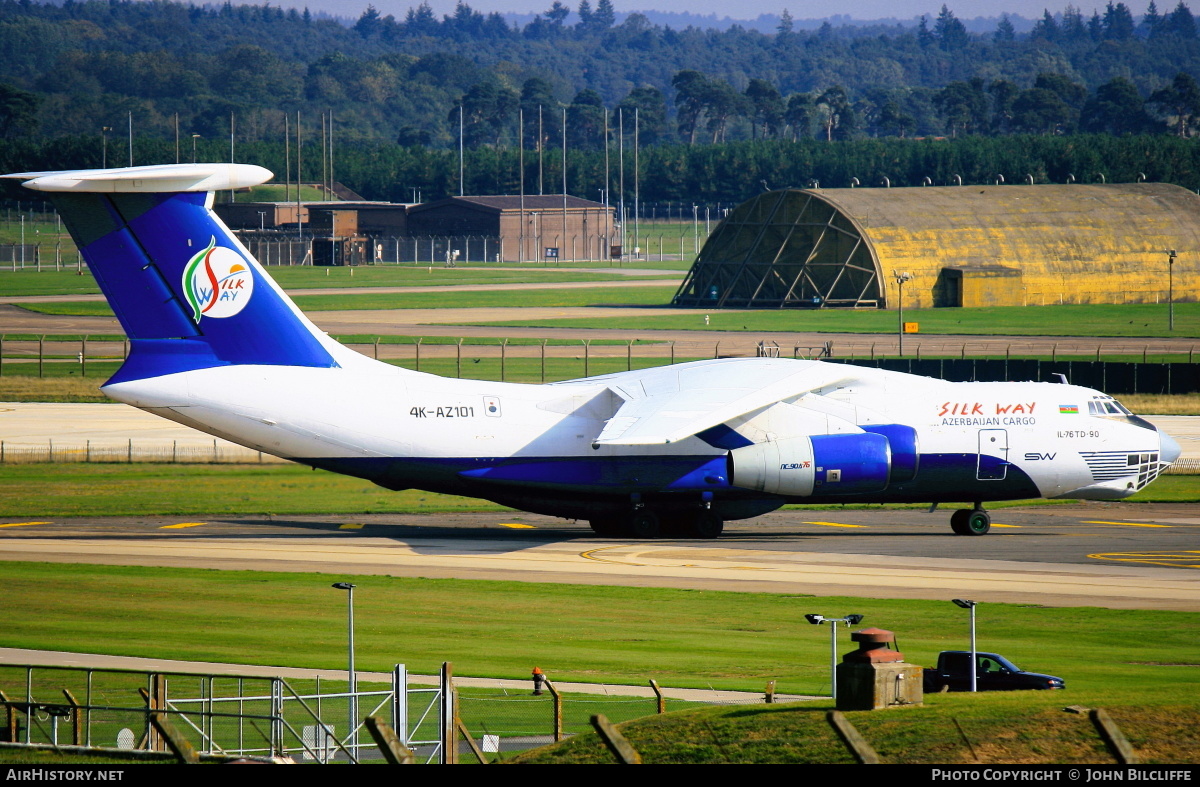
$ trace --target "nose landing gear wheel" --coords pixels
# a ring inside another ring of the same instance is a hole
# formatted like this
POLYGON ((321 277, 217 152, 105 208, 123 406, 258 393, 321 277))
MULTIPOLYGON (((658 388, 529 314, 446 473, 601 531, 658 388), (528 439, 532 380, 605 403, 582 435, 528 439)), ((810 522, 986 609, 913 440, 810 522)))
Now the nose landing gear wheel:
POLYGON ((953 514, 951 520, 951 528, 956 535, 981 536, 989 532, 991 524, 990 515, 984 509, 959 509, 953 514))

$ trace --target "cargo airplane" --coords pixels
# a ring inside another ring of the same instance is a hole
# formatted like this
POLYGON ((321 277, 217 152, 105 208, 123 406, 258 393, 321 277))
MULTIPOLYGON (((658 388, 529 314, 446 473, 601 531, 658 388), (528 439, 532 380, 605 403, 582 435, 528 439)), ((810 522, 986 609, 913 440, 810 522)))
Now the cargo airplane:
POLYGON ((991 526, 984 502, 1034 498, 1121 499, 1145 487, 1181 454, 1176 442, 1102 392, 1059 382, 953 382, 838 363, 768 358, 706 360, 539 385, 451 379, 380 363, 340 345, 314 326, 211 210, 214 191, 244 188, 266 181, 272 173, 251 165, 192 164, 6 175, 52 199, 132 344, 128 359, 101 389, 112 398, 236 443, 317 468, 364 478, 391 490, 411 488, 481 498, 522 510, 587 521, 599 536, 649 538, 665 535, 716 538, 727 520, 750 518, 795 503, 961 503, 950 522, 957 535, 983 535, 991 526))

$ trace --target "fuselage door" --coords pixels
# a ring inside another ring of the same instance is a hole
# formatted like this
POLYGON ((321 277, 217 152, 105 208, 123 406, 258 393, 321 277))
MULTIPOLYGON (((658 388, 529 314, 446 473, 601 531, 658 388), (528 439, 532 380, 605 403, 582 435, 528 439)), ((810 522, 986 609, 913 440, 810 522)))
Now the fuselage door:
POLYGON ((1007 431, 1003 429, 979 429, 978 442, 977 480, 1005 480, 1008 463, 1008 448, 1007 431))

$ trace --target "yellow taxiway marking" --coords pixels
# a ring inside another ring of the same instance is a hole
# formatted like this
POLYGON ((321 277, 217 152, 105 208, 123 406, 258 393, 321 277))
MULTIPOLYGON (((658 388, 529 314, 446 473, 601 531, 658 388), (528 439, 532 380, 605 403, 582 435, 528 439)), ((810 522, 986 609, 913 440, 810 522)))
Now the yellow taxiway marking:
POLYGON ((535 526, 519 523, 498 523, 499 526, 504 527, 515 529, 536 529, 535 526))
POLYGON ((1139 527, 1158 528, 1169 528, 1173 526, 1167 525, 1142 523, 1126 522, 1102 521, 1084 521, 1085 524, 1096 524, 1113 525, 1139 527))
POLYGON ((607 550, 620 548, 628 545, 613 545, 615 546, 599 547, 579 553, 581 557, 592 561, 629 565, 644 565, 637 563, 630 563, 623 561, 612 560, 600 557, 596 557, 595 553, 607 550))
POLYGON ((205 525, 208 523, 202 522, 186 522, 171 525, 163 526, 159 529, 181 529, 205 525))
POLYGON ((990 526, 1000 528, 1019 528, 1024 526, 1019 526, 1007 524, 1002 524, 994 523, 990 526))
POLYGON ((7 527, 14 527, 31 526, 52 524, 48 521, 34 521, 32 522, 24 522, 0 524, 0 528, 7 527))
POLYGON ((360 530, 365 526, 362 524, 348 523, 339 525, 339 530, 360 530))
POLYGON ((1186 568, 1200 569, 1200 551, 1184 551, 1177 553, 1140 553, 1128 552, 1091 554, 1087 557, 1095 559, 1121 562, 1138 563, 1186 568))
POLYGON ((850 528, 862 528, 867 526, 859 525, 830 522, 818 521, 810 521, 803 524, 850 528))

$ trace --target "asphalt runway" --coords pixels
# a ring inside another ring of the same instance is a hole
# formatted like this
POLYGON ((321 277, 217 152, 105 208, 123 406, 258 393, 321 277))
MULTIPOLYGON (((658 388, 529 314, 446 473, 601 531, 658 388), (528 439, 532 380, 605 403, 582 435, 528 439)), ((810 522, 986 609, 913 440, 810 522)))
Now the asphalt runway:
POLYGON ((1026 604, 1200 611, 1200 507, 1189 505, 1075 504, 994 509, 992 534, 981 538, 953 536, 948 527, 949 510, 806 510, 781 512, 730 524, 721 540, 612 540, 595 538, 586 525, 523 513, 215 518, 151 518, 0 520, 0 559, 56 562, 481 579, 787 593, 850 597, 948 599, 965 595, 980 600, 1026 604))

